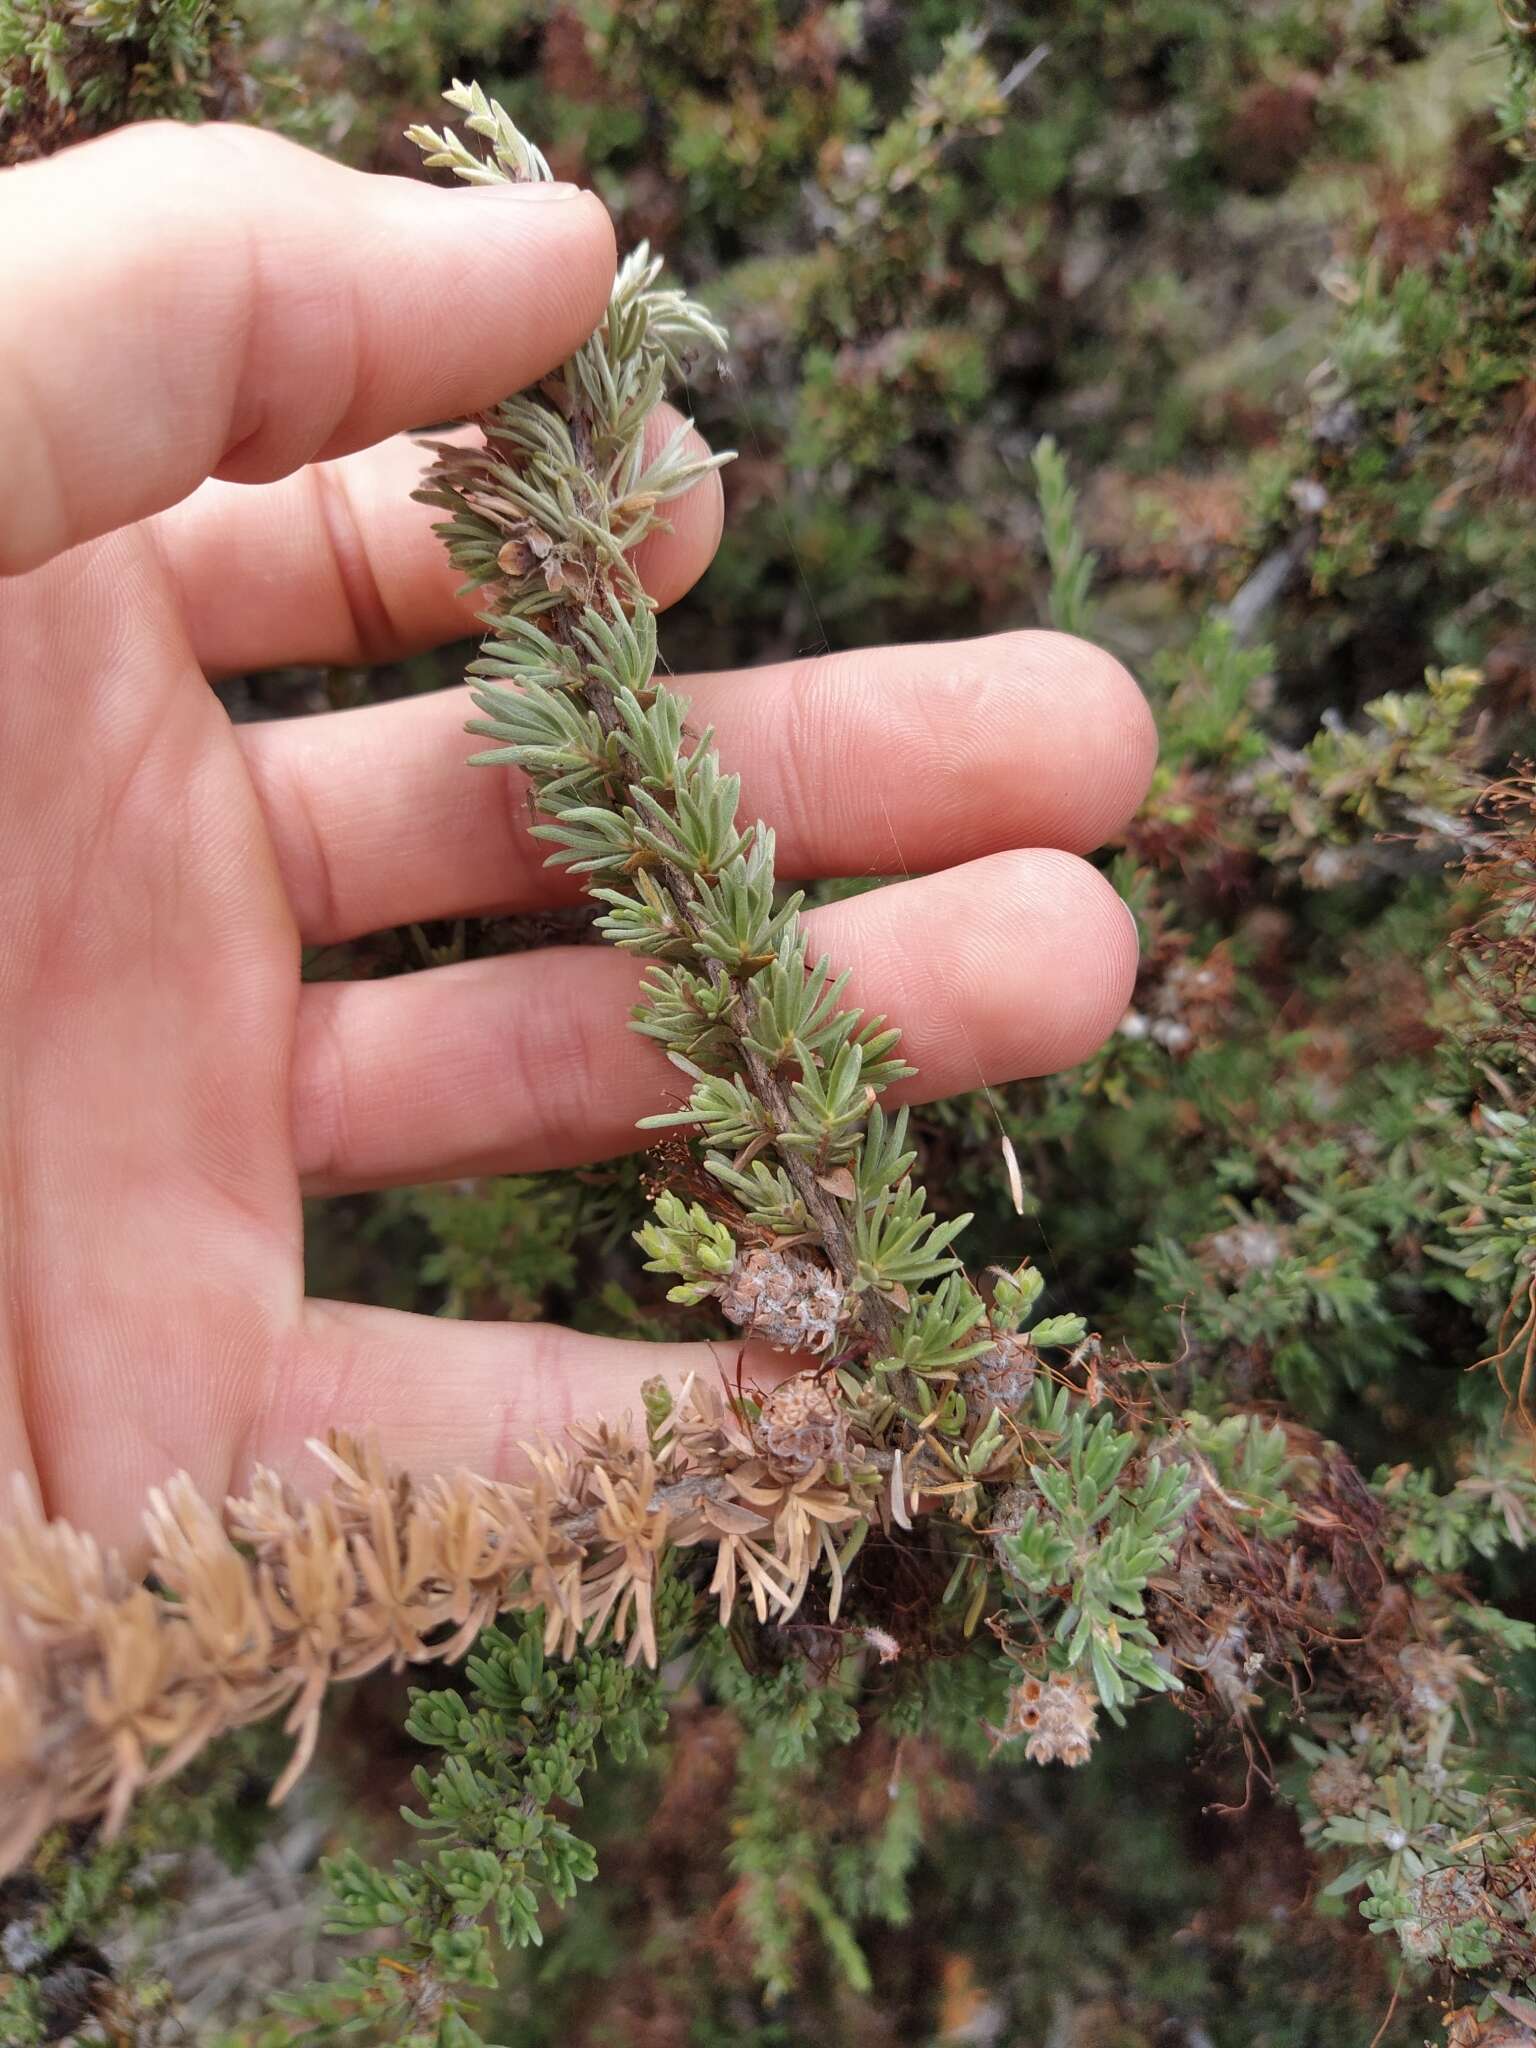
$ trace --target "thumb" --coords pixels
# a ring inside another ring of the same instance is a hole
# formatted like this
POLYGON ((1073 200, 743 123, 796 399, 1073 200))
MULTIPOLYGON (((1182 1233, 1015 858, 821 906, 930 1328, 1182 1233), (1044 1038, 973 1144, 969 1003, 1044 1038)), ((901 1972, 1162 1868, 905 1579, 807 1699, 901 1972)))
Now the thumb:
POLYGON ((0 447, 4 447, 8 486, 0 507, 0 574, 25 570, 75 544, 178 502, 208 475, 255 483, 371 443, 401 428, 445 421, 480 408, 551 370, 592 331, 606 304, 615 263, 613 229, 599 200, 568 185, 499 185, 467 190, 354 172, 253 128, 152 123, 122 131, 49 160, 0 172, 0 244, 7 252, 8 289, 0 301, 0 447))

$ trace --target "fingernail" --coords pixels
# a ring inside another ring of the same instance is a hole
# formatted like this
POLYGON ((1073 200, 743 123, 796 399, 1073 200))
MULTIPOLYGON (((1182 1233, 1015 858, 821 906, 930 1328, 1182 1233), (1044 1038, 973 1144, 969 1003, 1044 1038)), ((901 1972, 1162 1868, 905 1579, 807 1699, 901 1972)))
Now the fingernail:
POLYGON ((1129 903, 1122 897, 1117 897, 1121 908, 1129 920, 1139 960, 1141 948, 1141 936, 1139 922, 1134 911, 1129 903))
POLYGON ((511 199, 520 204, 535 204, 567 201, 581 194, 582 188, 571 182, 548 182, 521 181, 517 182, 503 182, 471 188, 511 199))

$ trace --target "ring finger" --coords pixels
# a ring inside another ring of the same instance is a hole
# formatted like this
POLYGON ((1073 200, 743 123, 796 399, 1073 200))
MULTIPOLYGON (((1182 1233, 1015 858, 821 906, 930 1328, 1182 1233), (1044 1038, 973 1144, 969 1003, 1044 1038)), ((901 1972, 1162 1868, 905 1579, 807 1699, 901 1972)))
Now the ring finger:
MULTIPOLYGON (((620 1153, 639 1144, 638 1119, 679 1105, 680 1079, 655 1044, 625 1026, 642 970, 631 958, 596 948, 557 948, 438 969, 384 981, 312 985, 302 993, 294 1069, 293 1126, 300 1169, 309 1193, 330 1193, 481 1173, 548 1169, 620 1153)), ((1110 886, 1087 862, 1053 849, 1025 849, 974 861, 810 913, 811 944, 851 971, 847 1002, 904 1023, 903 1052, 918 1071, 895 1098, 923 1100, 1070 1066, 1103 1040, 1124 1010, 1135 977, 1135 924, 1110 886)))

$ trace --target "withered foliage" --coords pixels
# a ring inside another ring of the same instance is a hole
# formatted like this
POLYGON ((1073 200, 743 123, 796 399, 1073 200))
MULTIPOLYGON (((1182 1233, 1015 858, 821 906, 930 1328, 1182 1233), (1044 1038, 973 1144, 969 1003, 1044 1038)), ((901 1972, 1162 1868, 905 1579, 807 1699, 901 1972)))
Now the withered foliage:
POLYGON ((883 1475, 809 1453, 815 1415, 754 1430, 717 1389, 693 1382, 661 1430, 648 1436, 621 1424, 578 1427, 557 1445, 528 1447, 529 1478, 501 1484, 462 1472, 419 1482, 384 1465, 373 1447, 343 1435, 313 1446, 329 1472, 329 1489, 307 1500, 267 1470, 216 1512, 183 1474, 151 1497, 152 1586, 136 1582, 88 1536, 43 1516, 23 1491, 0 1539, 0 1870, 14 1867, 50 1823, 100 1814, 108 1833, 119 1826, 136 1791, 170 1777, 216 1734, 281 1712, 296 1748, 273 1797, 281 1798, 312 1755, 326 1688, 377 1669, 460 1658, 497 1613, 543 1609, 548 1650, 566 1655, 609 1630, 634 1659, 656 1660, 653 1598, 664 1553, 702 1547, 716 1552, 709 1592, 724 1622, 744 1587, 759 1621, 795 1612, 818 1562, 840 1583, 836 1531, 890 1505, 883 1475))

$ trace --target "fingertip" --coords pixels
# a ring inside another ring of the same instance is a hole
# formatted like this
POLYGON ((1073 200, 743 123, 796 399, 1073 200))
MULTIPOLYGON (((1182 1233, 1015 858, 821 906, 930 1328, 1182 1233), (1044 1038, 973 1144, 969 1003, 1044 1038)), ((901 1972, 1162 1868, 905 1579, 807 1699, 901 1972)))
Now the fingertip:
POLYGON ((384 181, 428 202, 426 217, 455 254, 463 242, 471 267, 457 280, 460 314, 491 315, 494 330, 530 329, 540 360, 529 369, 524 342, 516 344, 509 362, 524 374, 509 379, 497 368, 486 404, 552 370, 585 341, 604 317, 616 275, 618 258, 616 230, 605 204, 593 190, 572 185, 524 184, 445 188, 406 179, 384 181))
MULTIPOLYGON (((618 267, 617 231, 607 207, 595 190, 570 184, 516 184, 447 188, 406 179, 385 181, 412 192, 429 194, 434 202, 477 210, 489 224, 488 235, 498 247, 509 241, 518 255, 532 262, 558 258, 558 266, 549 272, 547 303, 554 314, 569 323, 559 337, 552 367, 586 339, 605 314, 618 267)), ((499 281, 501 316, 507 314, 505 273, 499 281)))
POLYGON ((1057 849, 1041 848, 999 857, 1015 866, 1016 916, 1032 957, 1047 963, 1046 1005, 1034 1005, 1016 1061, 1021 1074, 1045 1074, 1069 1069, 1093 1055, 1112 1033, 1128 1007, 1135 984, 1139 957, 1138 930, 1122 899, 1103 874, 1078 855, 1057 849))
POLYGON ((476 414, 549 373, 581 346, 604 316, 617 267, 614 224, 598 195, 572 186, 526 185, 444 188, 417 180, 347 172, 345 193, 355 217, 347 262, 353 277, 335 280, 336 304, 312 311, 315 280, 291 254, 287 266, 287 323, 272 322, 272 347, 245 380, 256 430, 233 437, 214 473, 225 480, 251 484, 276 480, 306 460, 330 461, 397 431, 476 414), (306 384, 307 324, 329 339, 330 359, 306 384), (327 414, 332 424, 306 427, 306 416, 327 414))
MULTIPOLYGON (((724 526, 724 495, 718 471, 711 471, 665 508, 666 526, 655 531, 634 551, 633 563, 648 593, 663 610, 682 598, 706 572, 718 548, 724 526)), ((662 405, 649 417, 646 433, 646 459, 660 451, 682 419, 672 406, 662 405)), ((706 459, 711 452, 703 437, 690 425, 685 446, 689 459, 706 459)))
POLYGON ((903 1054, 917 1074, 897 1089, 902 1099, 928 1101, 969 1089, 1055 1073, 1089 1058, 1124 1016, 1134 985, 1139 947, 1134 925, 1115 889, 1083 858, 1054 848, 1024 848, 995 854, 809 913, 816 946, 853 970, 850 997, 868 1012, 901 1024, 903 1054))
POLYGON ((1159 751, 1156 725, 1145 696, 1129 669, 1105 648, 1075 635, 1031 628, 1003 636, 1001 657, 1020 680, 1025 701, 1036 700, 1044 688, 1058 729, 1055 740, 1072 800, 1058 822, 1057 841, 1073 853, 1086 853, 1118 836, 1143 802, 1159 751))
POLYGON ((908 920, 908 944, 919 920, 933 957, 944 960, 946 970, 920 1007, 905 1008, 905 1034, 922 1099, 986 1081, 1005 1082, 1060 1072, 1090 1057, 1113 1031, 1129 1003, 1136 972, 1136 932, 1115 889, 1085 859, 1055 848, 1026 848, 998 853, 923 882, 908 920))

